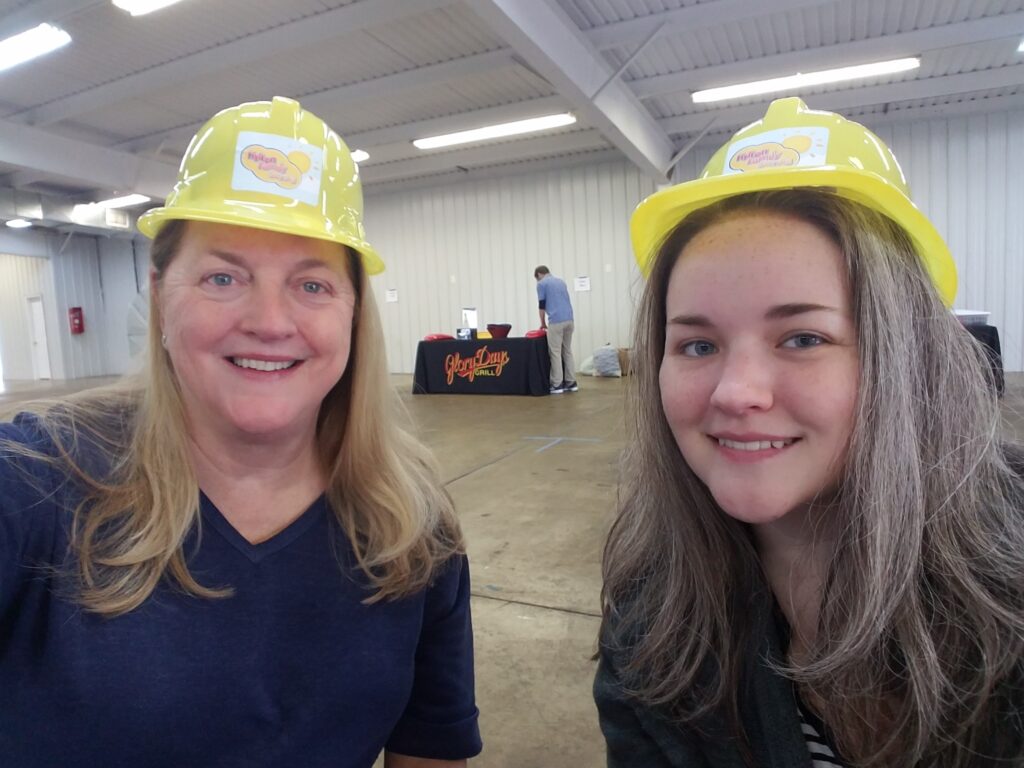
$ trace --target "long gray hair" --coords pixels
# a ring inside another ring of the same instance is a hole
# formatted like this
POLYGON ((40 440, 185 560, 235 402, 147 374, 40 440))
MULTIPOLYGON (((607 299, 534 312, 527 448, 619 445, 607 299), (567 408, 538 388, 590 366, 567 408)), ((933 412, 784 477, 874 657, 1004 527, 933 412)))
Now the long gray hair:
POLYGON ((658 253, 639 306, 634 340, 635 370, 630 392, 631 436, 625 456, 618 514, 605 547, 602 637, 625 658, 623 681, 629 695, 682 721, 696 721, 712 710, 724 712, 745 743, 737 707, 742 678, 756 644, 747 617, 751 593, 768 589, 747 527, 725 515, 681 456, 662 409, 658 373, 664 355, 667 281, 686 243, 713 222, 755 210, 776 211, 815 225, 835 239, 844 256, 858 338, 859 364, 858 400, 847 462, 828 515, 835 541, 821 598, 817 634, 806 663, 780 668, 820 702, 824 721, 845 726, 838 734, 843 755, 857 766, 978 766, 983 755, 1018 763, 1024 756, 1019 712, 1024 681, 1024 493, 1022 451, 1000 439, 998 407, 984 354, 942 303, 906 233, 890 219, 823 189, 752 193, 727 199, 693 213, 670 233, 658 253))

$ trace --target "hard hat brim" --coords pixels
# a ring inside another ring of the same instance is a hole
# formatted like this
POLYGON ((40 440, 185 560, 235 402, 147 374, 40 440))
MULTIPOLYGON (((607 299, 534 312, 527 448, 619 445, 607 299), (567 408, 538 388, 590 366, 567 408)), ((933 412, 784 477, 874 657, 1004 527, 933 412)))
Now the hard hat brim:
MULTIPOLYGON (((210 210, 176 207, 160 207, 149 210, 138 219, 137 225, 140 232, 150 239, 155 237, 164 224, 171 220, 184 220, 226 224, 293 235, 297 234, 294 228, 253 215, 247 215, 242 211, 223 211, 211 212, 210 210)), ((342 232, 315 234, 311 231, 305 231, 298 235, 337 243, 350 247, 359 253, 367 274, 374 275, 382 273, 385 269, 384 262, 373 248, 366 241, 354 238, 342 232)))
POLYGON ((925 264, 944 302, 951 307, 957 291, 956 267, 948 247, 934 226, 903 192, 877 174, 830 165, 812 167, 761 170, 696 180, 674 186, 653 194, 638 205, 631 218, 630 230, 633 249, 642 274, 648 276, 659 248, 676 225, 693 212, 725 198, 752 192, 796 188, 829 188, 837 194, 889 217, 906 231, 925 264))

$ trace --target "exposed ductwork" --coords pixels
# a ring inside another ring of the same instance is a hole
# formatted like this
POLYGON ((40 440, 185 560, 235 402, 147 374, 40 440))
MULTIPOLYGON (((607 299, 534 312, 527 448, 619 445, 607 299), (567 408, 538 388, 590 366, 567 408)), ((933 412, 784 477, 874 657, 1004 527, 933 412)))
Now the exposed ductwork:
POLYGON ((135 224, 138 214, 122 209, 112 209, 92 204, 81 204, 67 198, 42 195, 21 190, 0 189, 0 219, 7 220, 22 218, 31 221, 34 226, 64 232, 76 232, 111 237, 132 237, 136 231, 135 224))

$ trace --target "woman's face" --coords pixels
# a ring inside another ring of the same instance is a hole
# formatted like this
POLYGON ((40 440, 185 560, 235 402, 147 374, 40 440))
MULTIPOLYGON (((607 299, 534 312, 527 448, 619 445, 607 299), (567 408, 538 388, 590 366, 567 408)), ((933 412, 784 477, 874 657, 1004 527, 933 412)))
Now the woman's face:
POLYGON ((690 240, 671 272, 666 297, 666 346, 660 370, 661 404, 683 457, 729 516, 754 525, 774 522, 833 486, 843 464, 851 432, 857 392, 858 368, 857 342, 840 249, 825 233, 804 221, 778 213, 749 212, 715 223, 690 240))
POLYGON ((319 240, 223 224, 189 222, 177 252, 155 288, 166 346, 180 385, 192 429, 212 429, 239 440, 258 441, 314 433, 317 413, 323 399, 344 373, 349 357, 356 296, 342 246, 319 240))

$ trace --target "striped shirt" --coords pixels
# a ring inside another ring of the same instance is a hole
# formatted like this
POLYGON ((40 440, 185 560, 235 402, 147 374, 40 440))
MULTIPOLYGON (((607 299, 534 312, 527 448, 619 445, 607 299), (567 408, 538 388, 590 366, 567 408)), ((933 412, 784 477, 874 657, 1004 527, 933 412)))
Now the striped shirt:
POLYGON ((844 764, 840 760, 829 739, 826 729, 820 719, 807 709, 802 702, 798 701, 798 711, 801 727, 810 756, 813 768, 844 768, 844 764))

